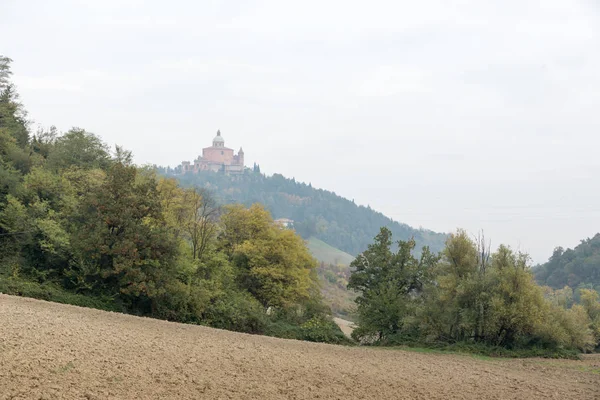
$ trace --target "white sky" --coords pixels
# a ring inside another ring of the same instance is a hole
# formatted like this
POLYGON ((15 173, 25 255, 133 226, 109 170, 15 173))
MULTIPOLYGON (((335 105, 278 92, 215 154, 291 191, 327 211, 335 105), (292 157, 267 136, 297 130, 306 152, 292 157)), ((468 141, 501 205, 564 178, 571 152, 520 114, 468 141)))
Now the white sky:
POLYGON ((61 131, 77 125, 133 151, 137 162, 173 165, 196 157, 220 128, 228 147, 245 149, 247 166, 257 161, 265 173, 277 172, 334 192, 376 209, 401 222, 440 231, 484 229, 494 246, 502 242, 529 252, 537 263, 547 259, 556 245, 570 247, 600 230, 600 4, 596 0, 394 1, 150 1, 0 0, 0 53, 13 58, 14 79, 31 118, 40 126, 56 125, 61 131))

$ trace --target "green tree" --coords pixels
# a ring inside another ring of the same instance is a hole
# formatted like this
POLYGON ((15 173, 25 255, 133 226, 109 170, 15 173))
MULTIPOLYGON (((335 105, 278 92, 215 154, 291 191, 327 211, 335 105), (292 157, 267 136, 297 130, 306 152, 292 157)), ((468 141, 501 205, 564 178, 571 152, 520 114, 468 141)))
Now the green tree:
POLYGON ((26 148, 29 142, 29 135, 27 117, 26 112, 19 100, 19 96, 9 78, 12 73, 10 69, 11 58, 0 55, 0 175, 2 186, 0 190, 6 192, 7 188, 13 185, 16 179, 14 171, 27 172, 31 164, 30 156, 26 148))
POLYGON ((10 58, 2 55, 0 55, 0 90, 4 90, 6 86, 7 86, 9 82, 9 78, 12 74, 12 72, 10 68, 10 64, 12 61, 10 58))
POLYGON ((587 314, 589 318, 590 326, 591 331, 594 336, 596 348, 600 347, 600 295, 596 291, 588 289, 582 289, 580 292, 581 298, 581 305, 583 309, 587 314))
POLYGON ((69 167, 77 167, 87 169, 95 169, 93 168, 107 169, 110 162, 110 155, 107 146, 103 143, 99 137, 82 129, 74 128, 69 131, 55 140, 54 147, 48 156, 48 163, 50 167, 57 170, 69 167))
POLYGON ((95 290, 118 295, 131 307, 136 307, 146 312, 151 312, 156 305, 154 299, 164 294, 165 287, 172 277, 173 260, 176 254, 176 244, 164 223, 157 187, 157 179, 153 176, 141 176, 137 168, 129 163, 129 155, 118 150, 116 158, 108 170, 105 181, 83 199, 81 208, 76 218, 80 226, 71 238, 78 255, 73 265, 73 275, 76 283, 84 288, 91 287, 95 290))
POLYGON ((29 142, 29 133, 28 128, 27 115, 22 105, 19 100, 19 97, 13 84, 9 84, 0 89, 0 129, 6 129, 16 141, 16 144, 21 148, 25 148, 29 142))
POLYGON ((15 193, 17 186, 22 178, 22 170, 27 170, 27 163, 20 165, 21 169, 15 167, 19 164, 14 161, 26 159, 24 153, 16 144, 16 140, 10 134, 7 129, 0 128, 0 204, 4 204, 6 196, 10 193, 15 193))
POLYGON ((22 263, 22 253, 24 246, 32 241, 32 230, 26 207, 15 197, 10 194, 6 197, 6 201, 0 209, 0 266, 4 266, 6 270, 5 273, 18 274, 22 263))
POLYGON ((414 257, 412 253, 415 246, 414 240, 398 242, 398 250, 395 254, 391 249, 392 243, 392 234, 390 230, 382 227, 380 232, 375 238, 375 242, 371 245, 350 264, 353 271, 347 287, 360 293, 356 300, 358 307, 358 328, 355 335, 358 339, 375 338, 379 341, 386 341, 390 336, 408 331, 406 321, 414 316, 421 292, 426 284, 430 282, 432 270, 439 258, 431 253, 427 247, 423 248, 420 258, 414 257))

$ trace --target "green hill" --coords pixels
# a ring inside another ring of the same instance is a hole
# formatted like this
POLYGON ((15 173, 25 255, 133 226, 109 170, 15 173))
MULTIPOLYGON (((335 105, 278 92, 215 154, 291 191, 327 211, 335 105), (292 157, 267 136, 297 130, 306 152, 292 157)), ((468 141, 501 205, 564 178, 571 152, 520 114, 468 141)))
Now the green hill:
POLYGON ((580 244, 573 249, 569 249, 565 250, 561 247, 556 248, 553 254, 546 263, 536 267, 533 270, 536 279, 540 284, 549 286, 553 288, 558 289, 568 286, 572 288, 592 288, 600 291, 600 232, 590 239, 582 240, 580 244))
POLYGON ((310 237, 307 241, 307 246, 314 257, 320 262, 328 264, 341 265, 348 266, 355 258, 349 254, 331 246, 324 242, 314 237, 310 237))
POLYGON ((335 315, 352 320, 352 316, 355 305, 354 301, 356 297, 356 293, 348 290, 347 286, 350 273, 349 264, 353 261, 354 257, 349 254, 331 246, 315 237, 311 237, 306 242, 309 249, 312 254, 319 262, 318 275, 321 282, 321 292, 327 305, 329 305, 335 315))
MULTIPOLYGON (((305 239, 313 237, 351 255, 356 255, 365 250, 382 226, 388 227, 393 233, 395 240, 406 240, 414 237, 418 249, 426 244, 434 251, 441 251, 447 235, 424 229, 416 229, 393 220, 367 206, 361 206, 330 191, 315 188, 310 184, 301 183, 278 174, 268 176, 248 170, 243 175, 227 175, 215 172, 200 172, 196 174, 174 175, 184 187, 196 186, 209 189, 221 204, 234 203, 241 203, 248 206, 254 203, 262 203, 275 219, 286 218, 294 221, 294 229, 305 239)), ((161 174, 170 175, 172 169, 156 168, 161 174)))

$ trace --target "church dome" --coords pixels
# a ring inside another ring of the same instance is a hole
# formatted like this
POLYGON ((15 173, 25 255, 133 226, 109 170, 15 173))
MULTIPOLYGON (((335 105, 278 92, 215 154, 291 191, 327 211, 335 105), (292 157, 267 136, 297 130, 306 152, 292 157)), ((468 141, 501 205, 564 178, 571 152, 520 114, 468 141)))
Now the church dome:
POLYGON ((217 131, 217 135, 213 140, 213 146, 215 146, 218 144, 222 145, 224 144, 224 140, 222 136, 221 135, 220 130, 217 131))

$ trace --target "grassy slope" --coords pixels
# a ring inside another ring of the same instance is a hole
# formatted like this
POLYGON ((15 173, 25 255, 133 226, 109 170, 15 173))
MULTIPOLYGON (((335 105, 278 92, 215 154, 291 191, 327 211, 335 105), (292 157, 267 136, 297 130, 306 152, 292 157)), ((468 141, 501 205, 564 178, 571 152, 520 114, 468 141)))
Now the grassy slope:
POLYGON ((307 246, 313 255, 319 262, 323 262, 327 264, 343 265, 348 266, 355 258, 349 254, 329 245, 326 243, 312 236, 307 242, 307 246))
POLYGON ((349 274, 349 264, 353 261, 354 257, 312 236, 307 242, 307 246, 313 255, 321 264, 318 270, 318 274, 322 283, 322 287, 321 291, 327 305, 329 305, 336 316, 351 320, 353 319, 352 314, 355 305, 354 301, 356 294, 346 289, 347 281, 349 274))

